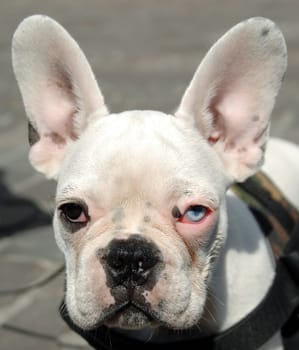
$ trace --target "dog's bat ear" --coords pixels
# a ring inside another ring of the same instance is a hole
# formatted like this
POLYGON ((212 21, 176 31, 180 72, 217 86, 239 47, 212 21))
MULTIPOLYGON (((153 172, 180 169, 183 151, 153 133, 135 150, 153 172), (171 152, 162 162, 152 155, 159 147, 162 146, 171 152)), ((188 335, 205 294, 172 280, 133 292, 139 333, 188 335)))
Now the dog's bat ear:
POLYGON ((262 164, 266 141, 268 137, 270 116, 287 66, 287 51, 283 35, 274 23, 267 19, 258 17, 249 19, 236 25, 217 41, 207 54, 200 65, 184 95, 175 116, 188 119, 198 127, 201 133, 215 149, 221 158, 227 173, 233 181, 242 181, 255 172, 262 164))
POLYGON ((49 17, 39 15, 35 15, 25 19, 18 27, 13 37, 12 48, 13 67, 20 89, 30 126, 30 135, 36 135, 30 138, 32 145, 30 152, 30 160, 33 166, 49 178, 57 178, 62 160, 66 149, 81 134, 92 118, 108 114, 103 97, 87 60, 77 43, 59 24, 49 17))

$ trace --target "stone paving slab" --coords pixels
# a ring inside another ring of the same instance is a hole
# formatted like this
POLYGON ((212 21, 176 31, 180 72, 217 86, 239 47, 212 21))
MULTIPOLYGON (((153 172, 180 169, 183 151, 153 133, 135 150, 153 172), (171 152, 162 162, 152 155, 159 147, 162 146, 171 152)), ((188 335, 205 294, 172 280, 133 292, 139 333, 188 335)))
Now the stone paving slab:
POLYGON ((1 349, 26 350, 40 349, 45 350, 60 350, 58 345, 51 339, 50 340, 46 339, 41 339, 31 336, 27 334, 23 334, 19 332, 11 331, 13 330, 0 329, 0 345, 1 349))
POLYGON ((10 237, 0 240, 0 255, 13 255, 28 256, 29 261, 35 258, 38 259, 42 259, 60 263, 64 260, 62 254, 58 248, 55 241, 54 236, 53 230, 51 226, 47 226, 43 227, 38 227, 29 229, 26 231, 22 231, 10 237))
POLYGON ((47 335, 37 335, 33 333, 27 332, 21 329, 16 328, 8 326, 4 326, 0 331, 0 349, 23 350, 31 350, 35 349, 42 350, 91 350, 91 349, 82 338, 70 331, 66 331, 61 337, 57 339, 47 335))
POLYGON ((62 319, 58 315, 58 308, 63 294, 64 276, 62 275, 49 283, 44 287, 40 289, 38 294, 31 300, 31 302, 18 313, 8 320, 5 323, 16 328, 35 332, 38 334, 46 334, 51 337, 57 338, 67 330, 68 328, 62 319))
MULTIPOLYGON (((153 0, 149 1, 133 0, 92 0, 88 1, 56 0, 45 2, 37 0, 11 0, 0 2, 0 225, 9 211, 14 213, 16 223, 21 215, 19 207, 27 200, 27 208, 36 212, 35 218, 44 213, 51 215, 55 191, 55 183, 47 181, 40 175, 36 174, 28 162, 27 125, 21 98, 12 72, 10 46, 13 33, 20 21, 26 16, 37 13, 47 14, 55 18, 65 26, 78 41, 85 52, 94 70, 111 111, 116 112, 126 109, 159 109, 170 113, 176 108, 185 89, 201 59, 215 40, 233 25, 251 16, 264 16, 273 19, 280 27, 285 35, 289 53, 289 64, 287 73, 273 113, 272 135, 284 137, 299 144, 299 2, 295 0, 274 1, 268 0, 256 0, 248 1, 230 0, 223 2, 216 0, 153 0), (10 199, 10 208, 3 198, 4 192, 10 199)), ((1 294, 1 288, 18 288, 37 278, 53 271, 63 264, 63 258, 55 243, 51 225, 39 222, 33 224, 31 218, 29 223, 24 224, 7 236, 0 232, 0 277, 3 281, 0 286, 0 350, 25 350, 90 349, 82 339, 68 329, 59 317, 57 309, 63 293, 63 274, 43 286, 17 294, 1 294)))
POLYGON ((89 349, 85 342, 71 331, 60 317, 58 311, 60 302, 63 296, 64 280, 64 275, 63 271, 56 275, 56 271, 64 266, 64 260, 55 243, 51 226, 37 228, 0 240, 0 277, 3 282, 0 288, 0 349, 67 349, 89 349), (55 275, 38 288, 29 289, 19 293, 13 293, 13 291, 47 277, 55 275), (11 293, 3 293, 10 288, 11 293))

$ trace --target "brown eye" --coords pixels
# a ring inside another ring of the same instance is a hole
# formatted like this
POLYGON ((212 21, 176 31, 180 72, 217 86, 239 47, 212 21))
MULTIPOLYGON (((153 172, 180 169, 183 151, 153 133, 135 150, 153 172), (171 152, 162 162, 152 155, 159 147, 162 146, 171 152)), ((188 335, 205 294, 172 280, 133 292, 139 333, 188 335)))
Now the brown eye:
POLYGON ((81 204, 75 203, 66 203, 62 205, 61 205, 59 209, 64 219, 72 223, 84 224, 88 222, 89 220, 88 216, 85 210, 81 204))

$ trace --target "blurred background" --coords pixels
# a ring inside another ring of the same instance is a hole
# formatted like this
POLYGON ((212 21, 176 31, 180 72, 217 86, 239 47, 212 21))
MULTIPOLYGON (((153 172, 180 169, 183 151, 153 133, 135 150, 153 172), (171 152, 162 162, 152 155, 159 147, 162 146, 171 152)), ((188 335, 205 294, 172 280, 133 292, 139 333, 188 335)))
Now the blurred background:
POLYGON ((275 21, 284 33, 288 48, 289 59, 288 70, 274 110, 271 134, 299 143, 299 5, 297 0, 254 0, 248 1, 184 0, 109 0, 53 0, 49 1, 29 0, 1 0, 0 5, 0 350, 88 348, 84 342, 73 334, 58 316, 58 306, 63 293, 63 259, 55 244, 51 227, 51 215, 56 185, 34 172, 28 162, 27 124, 21 99, 11 68, 11 38, 17 26, 24 17, 38 13, 52 16, 64 26, 79 43, 91 64, 111 112, 117 112, 127 109, 156 109, 168 112, 175 110, 185 89, 200 61, 214 41, 236 23, 253 16, 265 16, 275 21))

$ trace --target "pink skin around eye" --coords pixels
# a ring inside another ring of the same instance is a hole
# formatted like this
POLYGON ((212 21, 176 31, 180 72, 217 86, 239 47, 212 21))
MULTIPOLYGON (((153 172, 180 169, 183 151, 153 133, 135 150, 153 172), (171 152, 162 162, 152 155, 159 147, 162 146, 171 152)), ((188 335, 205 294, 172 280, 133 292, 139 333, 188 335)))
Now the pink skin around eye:
POLYGON ((216 210, 212 210, 208 208, 206 213, 205 215, 201 220, 197 222, 193 222, 186 220, 185 216, 183 214, 182 217, 177 220, 176 224, 176 228, 177 230, 184 238, 189 239, 197 239, 202 237, 202 238, 211 230, 215 223, 217 215, 217 211, 216 210))
POLYGON ((185 224, 194 225, 200 225, 204 223, 204 222, 208 217, 211 213, 212 212, 211 209, 204 207, 206 209, 206 213, 205 211, 203 218, 198 221, 194 222, 195 221, 190 221, 187 217, 186 213, 183 214, 178 220, 178 222, 185 224))

